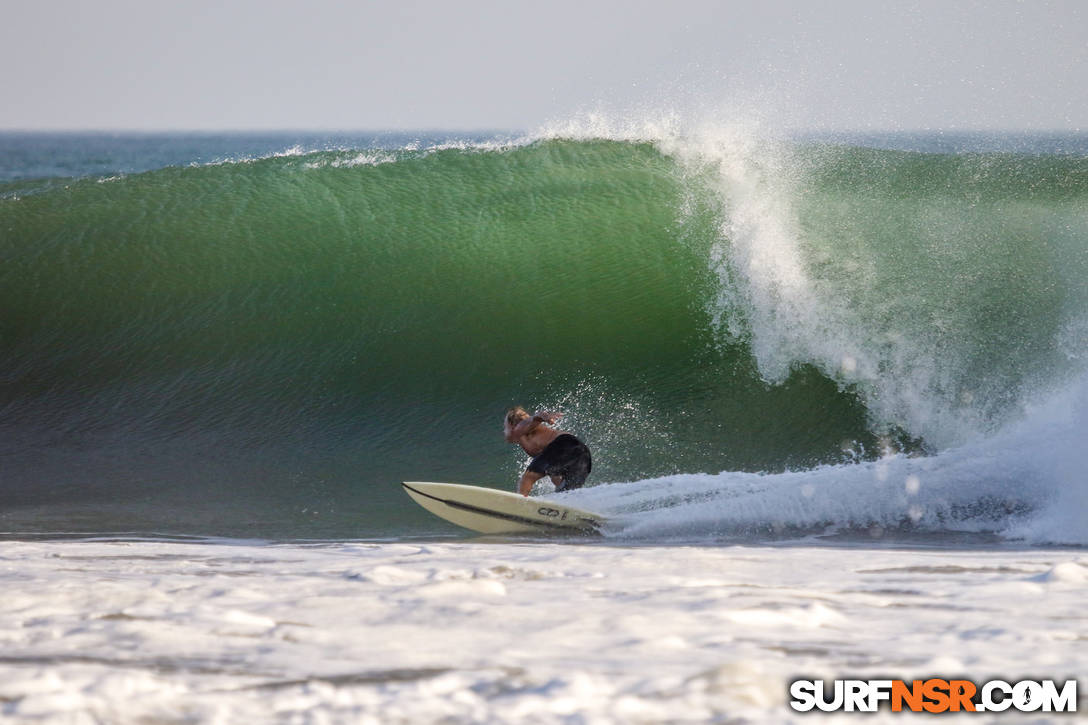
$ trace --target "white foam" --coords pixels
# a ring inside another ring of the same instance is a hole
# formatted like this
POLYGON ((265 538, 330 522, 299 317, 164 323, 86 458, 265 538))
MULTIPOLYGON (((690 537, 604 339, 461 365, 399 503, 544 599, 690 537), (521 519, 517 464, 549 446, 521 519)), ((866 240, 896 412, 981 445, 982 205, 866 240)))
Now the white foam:
POLYGON ((1033 543, 1088 545, 1088 479, 1082 472, 1088 398, 1088 378, 1068 391, 1030 409, 1028 417, 987 438, 928 457, 889 455, 876 461, 823 466, 810 470, 770 474, 735 472, 678 475, 612 485, 602 485, 563 494, 565 502, 607 515, 617 521, 609 536, 657 540, 684 537, 759 537, 837 532, 843 529, 867 530, 877 538, 895 532, 988 532, 1033 543))
POLYGON ((1070 561, 1058 564, 1042 574, 1031 577, 1030 580, 1053 585, 1062 585, 1081 586, 1088 583, 1088 562, 1070 561))
MULTIPOLYGON (((11 721, 132 723, 182 719, 195 722, 680 722, 789 720, 788 682, 796 676, 886 676, 1059 677, 1085 670, 1088 655, 1076 633, 1085 629, 1083 556, 1067 551, 936 551, 802 547, 617 547, 573 544, 479 543, 289 546, 141 542, 7 542, 0 545, 0 587, 0 717, 11 721)), ((900 715, 886 712, 867 719, 897 721, 900 715)))
POLYGON ((398 157, 395 153, 383 151, 365 151, 347 155, 339 154, 333 159, 323 158, 305 163, 305 168, 309 169, 332 168, 352 168, 364 166, 378 166, 398 162, 398 157))
POLYGON ((832 532, 845 528, 868 529, 876 537, 899 530, 923 532, 990 532, 1033 543, 1088 545, 1088 479, 1082 473, 1088 394, 1088 379, 1029 409, 1026 419, 1008 426, 993 436, 925 458, 890 454, 876 461, 823 466, 811 470, 771 474, 724 472, 717 474, 688 474, 592 488, 565 494, 571 503, 615 517, 620 524, 611 536, 657 539, 674 537, 739 536, 832 532))

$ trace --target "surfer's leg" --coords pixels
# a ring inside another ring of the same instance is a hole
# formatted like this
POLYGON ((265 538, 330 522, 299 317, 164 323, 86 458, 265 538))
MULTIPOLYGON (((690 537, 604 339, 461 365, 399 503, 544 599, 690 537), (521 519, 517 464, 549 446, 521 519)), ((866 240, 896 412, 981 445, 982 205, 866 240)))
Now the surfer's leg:
POLYGON ((528 496, 535 482, 545 475, 531 470, 527 470, 522 476, 518 485, 518 492, 524 496, 528 496))
POLYGON ((583 486, 592 468, 592 459, 588 448, 579 441, 570 451, 570 458, 565 463, 562 469, 551 474, 552 481, 556 481, 557 492, 579 488, 583 486))

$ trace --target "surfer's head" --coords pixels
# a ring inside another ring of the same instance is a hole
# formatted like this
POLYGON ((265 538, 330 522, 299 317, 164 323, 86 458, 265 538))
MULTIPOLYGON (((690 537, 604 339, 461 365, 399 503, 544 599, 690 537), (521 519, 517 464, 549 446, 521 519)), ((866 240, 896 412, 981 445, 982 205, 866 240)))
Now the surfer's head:
POLYGON ((504 423, 509 426, 514 426, 525 418, 529 417, 529 415, 521 406, 515 406, 507 410, 504 419, 504 423))
POLYGON ((504 419, 504 436, 507 441, 512 443, 516 441, 513 432, 518 423, 530 416, 524 409, 519 406, 515 406, 507 410, 504 419))

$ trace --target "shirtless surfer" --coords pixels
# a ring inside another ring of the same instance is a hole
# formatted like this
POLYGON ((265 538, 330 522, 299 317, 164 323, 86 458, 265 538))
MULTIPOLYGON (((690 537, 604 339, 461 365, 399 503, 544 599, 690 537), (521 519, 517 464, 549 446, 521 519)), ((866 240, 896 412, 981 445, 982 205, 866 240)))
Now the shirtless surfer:
POLYGON ((518 490, 523 496, 528 496, 535 482, 543 476, 549 476, 554 484, 557 492, 582 487, 591 470, 592 461, 589 449, 577 438, 569 433, 551 427, 562 415, 558 413, 541 412, 531 415, 519 406, 507 411, 504 420, 504 434, 507 442, 519 444, 533 459, 519 481, 518 490))

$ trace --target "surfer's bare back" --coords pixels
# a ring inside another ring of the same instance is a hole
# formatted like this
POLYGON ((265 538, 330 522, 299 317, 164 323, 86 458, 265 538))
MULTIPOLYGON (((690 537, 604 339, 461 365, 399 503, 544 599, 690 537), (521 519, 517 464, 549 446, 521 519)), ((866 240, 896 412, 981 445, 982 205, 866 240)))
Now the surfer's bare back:
POLYGON ((535 482, 543 476, 549 476, 559 492, 583 486, 592 468, 592 459, 589 449, 575 435, 551 427, 563 414, 552 412, 537 412, 532 416, 519 406, 508 410, 504 418, 504 433, 506 442, 519 444, 533 459, 519 480, 518 491, 524 496, 528 496, 535 482))

